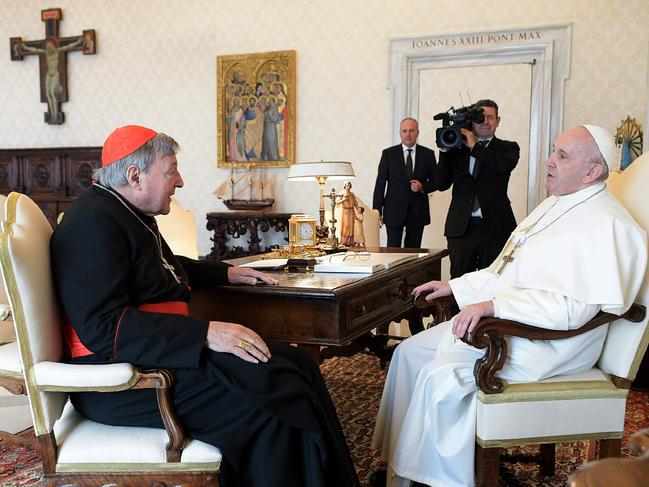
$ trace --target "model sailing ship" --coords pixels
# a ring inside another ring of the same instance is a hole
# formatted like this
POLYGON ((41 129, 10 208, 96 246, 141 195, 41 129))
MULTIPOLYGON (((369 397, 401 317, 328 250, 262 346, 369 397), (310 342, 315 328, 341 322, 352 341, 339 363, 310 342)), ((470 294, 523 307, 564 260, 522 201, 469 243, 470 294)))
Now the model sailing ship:
POLYGON ((266 181, 262 179, 261 175, 255 179, 250 167, 238 169, 231 167, 229 178, 216 189, 213 193, 220 199, 222 199, 227 208, 231 210, 261 210, 271 207, 275 200, 272 198, 264 197, 264 193, 269 194, 271 191, 272 181, 266 181), (255 195, 259 196, 257 198, 253 197, 255 195))

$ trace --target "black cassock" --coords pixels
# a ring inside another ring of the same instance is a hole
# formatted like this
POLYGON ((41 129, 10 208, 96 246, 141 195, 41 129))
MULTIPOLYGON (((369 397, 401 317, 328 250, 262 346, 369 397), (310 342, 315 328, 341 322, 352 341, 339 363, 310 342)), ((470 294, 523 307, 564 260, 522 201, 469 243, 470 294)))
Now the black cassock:
MULTIPOLYGON (((222 449, 221 482, 224 487, 342 487, 359 485, 336 412, 318 368, 308 356, 296 348, 280 343, 269 342, 272 357, 267 364, 250 364, 231 354, 210 351, 204 346, 209 322, 188 316, 137 310, 140 305, 173 301, 189 302, 191 285, 197 288, 227 283, 227 265, 220 263, 175 257, 157 231, 155 220, 137 211, 117 194, 95 185, 78 198, 66 212, 51 241, 52 265, 55 283, 65 311, 79 340, 90 354, 70 359, 75 363, 128 362, 140 367, 162 367, 174 370, 173 404, 187 435, 222 449), (174 270, 164 268, 164 260, 172 265, 174 270)), ((154 390, 136 390, 113 393, 74 393, 71 398, 75 408, 89 419, 112 425, 163 427, 154 390)))

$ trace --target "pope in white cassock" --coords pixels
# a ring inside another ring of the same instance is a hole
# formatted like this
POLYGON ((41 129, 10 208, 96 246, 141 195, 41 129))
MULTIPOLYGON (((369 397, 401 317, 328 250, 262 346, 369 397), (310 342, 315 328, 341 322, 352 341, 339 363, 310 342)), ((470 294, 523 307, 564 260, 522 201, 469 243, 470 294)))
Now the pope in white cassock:
MULTIPOLYGON (((377 419, 373 443, 388 463, 387 487, 406 487, 412 480, 434 487, 473 486, 477 388, 473 375, 474 362, 485 354, 458 339, 473 330, 480 317, 495 317, 519 321, 533 326, 563 330, 578 328, 601 310, 620 315, 629 308, 637 294, 645 272, 647 256, 646 234, 607 189, 604 182, 615 159, 613 137, 601 127, 586 125, 565 131, 558 137, 547 163, 546 188, 550 195, 514 231, 500 256, 490 267, 447 282, 432 281, 416 288, 412 294, 425 293, 428 301, 453 294, 461 311, 449 321, 430 328, 406 340, 398 346, 391 362, 377 419)), ((601 326, 583 334, 562 340, 548 341, 510 337, 506 363, 498 375, 502 379, 516 381, 541 380, 555 375, 587 371, 598 361, 608 327, 601 326)))

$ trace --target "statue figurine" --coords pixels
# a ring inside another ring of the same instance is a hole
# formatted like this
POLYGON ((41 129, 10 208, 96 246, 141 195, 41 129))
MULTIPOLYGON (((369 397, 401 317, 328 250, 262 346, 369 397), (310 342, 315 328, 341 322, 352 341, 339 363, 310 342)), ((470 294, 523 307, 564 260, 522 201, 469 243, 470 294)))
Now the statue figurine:
POLYGON ((362 233, 362 219, 363 208, 359 206, 356 196, 351 190, 352 185, 350 181, 346 181, 342 192, 337 197, 336 205, 342 207, 342 214, 340 230, 341 240, 341 244, 350 247, 355 245, 364 243, 364 236, 362 233), (360 222, 360 235, 355 231, 358 227, 355 222, 360 222))

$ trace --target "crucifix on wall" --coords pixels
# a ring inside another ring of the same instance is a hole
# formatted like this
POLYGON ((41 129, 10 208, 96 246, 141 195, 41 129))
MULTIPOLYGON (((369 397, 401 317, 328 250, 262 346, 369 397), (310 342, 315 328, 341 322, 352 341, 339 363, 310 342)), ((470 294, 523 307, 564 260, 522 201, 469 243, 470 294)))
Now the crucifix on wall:
POLYGON ((60 8, 41 10, 41 18, 45 23, 45 39, 23 42, 21 37, 10 37, 11 61, 21 61, 24 56, 35 54, 39 56, 41 102, 47 103, 48 111, 44 113, 44 121, 49 124, 62 124, 64 120, 64 114, 61 110, 61 103, 68 100, 66 53, 72 51, 83 51, 83 55, 96 53, 95 30, 83 30, 82 35, 69 37, 59 37, 59 23, 62 19, 62 12, 60 8))

